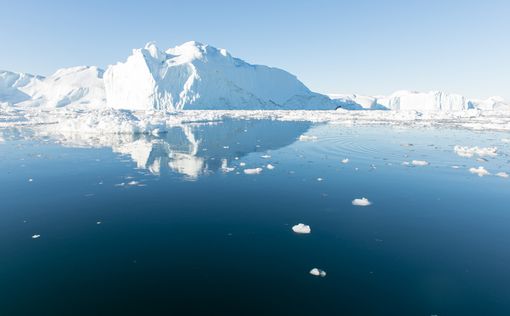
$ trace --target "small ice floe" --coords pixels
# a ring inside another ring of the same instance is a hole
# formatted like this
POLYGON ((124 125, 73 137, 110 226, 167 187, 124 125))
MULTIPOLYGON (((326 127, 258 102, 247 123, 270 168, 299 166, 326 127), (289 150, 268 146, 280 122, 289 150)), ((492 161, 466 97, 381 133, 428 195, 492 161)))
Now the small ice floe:
POLYGON ((299 137, 299 141, 304 141, 302 142, 309 141, 314 141, 318 139, 317 136, 307 135, 302 135, 299 137))
POLYGON ((140 185, 140 182, 138 181, 133 180, 129 182, 126 184, 129 186, 136 186, 140 185))
POLYGON ((236 169, 232 167, 228 167, 228 163, 227 159, 222 159, 222 163, 221 168, 222 172, 227 173, 231 172, 235 170, 236 169))
POLYGON ((271 156, 266 154, 264 155, 262 155, 261 158, 267 159, 271 158, 271 156))
POLYGON ((233 159, 238 160, 239 160, 239 157, 236 157, 233 159))
POLYGON ((259 168, 245 169, 244 168, 244 173, 248 175, 252 175, 259 174, 261 173, 263 169, 258 167, 259 168))
POLYGON ((101 181, 97 184, 102 185, 103 183, 103 181, 101 181))
POLYGON ((309 271, 309 272, 311 275, 321 277, 325 277, 327 275, 325 271, 318 268, 314 268, 309 271))
POLYGON ((270 170, 276 169, 274 168, 276 167, 271 164, 267 164, 266 168, 270 170))
POLYGON ((476 174, 480 177, 491 174, 482 166, 477 167, 479 168, 473 168, 475 167, 470 168, 469 171, 471 173, 476 174))
POLYGON ((126 185, 126 183, 124 182, 120 183, 113 185, 116 187, 122 187, 126 185))
POLYGON ((229 149, 229 146, 223 146, 224 149, 229 149))
POLYGON ((101 221, 97 221, 96 224, 99 225, 103 223, 101 221))
POLYGON ((460 166, 456 165, 451 166, 452 169, 460 169, 460 166))
POLYGON ((429 162, 422 160, 412 160, 411 164, 415 166, 425 166, 429 165, 429 162))
POLYGON ((349 159, 348 158, 344 158, 341 162, 344 164, 345 164, 349 163, 349 159))
POLYGON ((311 229, 309 225, 306 225, 302 223, 300 223, 298 224, 293 226, 292 229, 295 233, 302 234, 309 234, 311 233, 311 229))
POLYGON ((402 165, 407 166, 411 165, 410 164, 410 162, 406 161, 402 162, 402 165))
POLYGON ((488 156, 492 157, 497 156, 497 147, 477 147, 479 146, 472 147, 468 147, 456 145, 454 148, 455 153, 460 156, 463 157, 471 158, 475 155, 482 157, 484 156, 488 156))
POLYGON ((41 235, 37 234, 33 234, 35 235, 32 235, 32 239, 36 239, 40 238, 41 235))
POLYGON ((160 133, 161 132, 159 128, 156 128, 152 130, 151 133, 153 136, 158 137, 160 133))
POLYGON ((321 182, 322 180, 323 182, 323 178, 319 177, 318 176, 317 181, 321 182))
POLYGON ((242 162, 240 162, 239 165, 242 166, 246 166, 246 163, 242 162))
POLYGON ((352 205, 357 206, 368 206, 372 204, 368 199, 363 197, 364 198, 359 198, 355 199, 352 201, 352 205))
POLYGON ((505 172, 499 172, 495 175, 502 178, 509 178, 509 174, 505 172))
POLYGON ((30 178, 29 177, 28 182, 33 182, 33 180, 34 179, 30 178))

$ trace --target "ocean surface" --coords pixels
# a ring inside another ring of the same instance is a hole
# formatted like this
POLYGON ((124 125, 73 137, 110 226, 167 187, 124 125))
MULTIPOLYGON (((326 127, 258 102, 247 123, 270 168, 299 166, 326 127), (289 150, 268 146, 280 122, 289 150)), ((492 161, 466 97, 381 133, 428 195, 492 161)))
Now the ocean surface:
POLYGON ((228 121, 182 125, 154 135, 90 135, 48 132, 43 129, 7 128, 0 131, 0 315, 75 315, 510 315, 510 181, 502 172, 510 173, 510 134, 442 128, 415 128, 386 126, 316 125, 304 122, 250 121, 228 121), (455 153, 454 146, 497 147, 497 155, 464 157, 455 153), (291 228, 300 222, 311 226, 311 234, 295 234, 291 228), (308 273, 313 268, 323 269, 328 275, 319 278, 308 273), (365 197, 372 205, 354 206, 352 200, 365 197), (489 174, 480 176, 468 170, 482 166, 489 174))

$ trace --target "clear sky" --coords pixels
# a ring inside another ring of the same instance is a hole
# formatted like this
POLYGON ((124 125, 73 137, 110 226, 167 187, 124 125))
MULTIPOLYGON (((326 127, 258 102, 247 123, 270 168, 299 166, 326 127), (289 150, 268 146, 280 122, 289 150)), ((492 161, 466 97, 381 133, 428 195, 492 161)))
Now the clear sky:
POLYGON ((80 1, 0 0, 0 69, 47 75, 59 68, 80 65, 96 65, 103 67, 126 58, 133 48, 141 47, 148 41, 154 40, 164 49, 192 39, 228 50, 233 55, 249 62, 282 68, 294 74, 313 90, 326 93, 388 94, 398 89, 420 90, 442 90, 464 94, 469 97, 487 97, 498 94, 510 100, 510 0, 456 0, 400 1, 392 0, 328 1, 322 0, 296 1, 227 1, 223 0, 209 1, 134 1, 94 0, 80 1))

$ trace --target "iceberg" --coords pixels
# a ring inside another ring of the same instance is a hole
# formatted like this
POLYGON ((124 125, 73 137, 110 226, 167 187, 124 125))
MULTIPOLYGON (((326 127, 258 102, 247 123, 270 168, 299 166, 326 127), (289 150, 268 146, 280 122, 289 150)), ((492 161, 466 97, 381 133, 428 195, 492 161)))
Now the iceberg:
POLYGON ((253 65, 232 56, 224 49, 220 49, 194 41, 162 51, 153 42, 149 43, 143 48, 134 50, 127 60, 108 67, 104 76, 107 106, 118 109, 178 111, 188 109, 333 109, 344 104, 328 97, 311 91, 293 75, 281 69, 258 65, 253 65))
POLYGON ((298 224, 293 226, 292 229, 295 233, 302 234, 309 234, 311 233, 311 229, 309 225, 306 225, 302 223, 300 223, 298 224))

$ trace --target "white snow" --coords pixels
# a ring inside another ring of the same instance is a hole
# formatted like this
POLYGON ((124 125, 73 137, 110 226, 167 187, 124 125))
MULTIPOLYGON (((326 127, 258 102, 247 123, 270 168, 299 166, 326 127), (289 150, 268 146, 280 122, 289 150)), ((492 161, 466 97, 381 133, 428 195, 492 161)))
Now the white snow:
POLYGON ((259 174, 261 173, 263 169, 258 167, 259 168, 245 169, 244 168, 244 173, 248 175, 252 175, 259 174))
POLYGON ((306 225, 302 223, 300 223, 298 224, 293 226, 292 229, 295 233, 302 234, 309 234, 311 233, 311 229, 309 225, 306 225))
POLYGON ((309 273, 314 276, 324 277, 328 274, 325 271, 317 268, 312 268, 314 269, 311 269, 309 273))
POLYGON ((357 206, 368 206, 372 204, 368 199, 363 197, 364 198, 357 198, 352 201, 352 205, 357 206))
POLYGON ((473 147, 469 147, 457 145, 454 148, 455 153, 460 156, 463 157, 467 157, 469 158, 475 156, 473 155, 477 155, 481 157, 485 156, 489 156, 492 157, 497 156, 497 147, 479 147, 477 146, 473 147))
POLYGON ((470 168, 469 171, 470 172, 474 174, 476 174, 481 177, 490 174, 483 166, 479 166, 478 168, 473 168, 475 167, 470 168))

